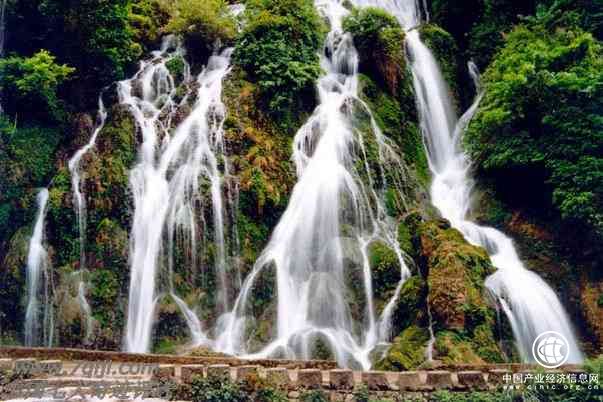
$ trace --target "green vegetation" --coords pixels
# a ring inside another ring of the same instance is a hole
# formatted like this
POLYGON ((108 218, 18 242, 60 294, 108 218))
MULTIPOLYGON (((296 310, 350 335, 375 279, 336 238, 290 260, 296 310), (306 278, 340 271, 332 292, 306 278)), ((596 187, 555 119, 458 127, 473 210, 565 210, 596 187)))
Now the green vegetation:
POLYGON ((603 236, 603 162, 601 145, 603 141, 603 62, 600 43, 590 34, 575 26, 561 28, 562 19, 551 21, 543 16, 516 28, 509 34, 505 45, 485 74, 486 95, 479 111, 469 128, 465 142, 474 159, 479 161, 483 173, 497 178, 497 186, 511 185, 516 188, 520 186, 526 191, 522 197, 529 204, 531 198, 550 209, 555 208, 566 222, 574 222, 603 236))
POLYGON ((439 358, 447 363, 468 363, 499 362, 503 361, 503 356, 494 337, 495 321, 495 313, 485 297, 484 282, 486 277, 495 271, 485 250, 469 244, 457 230, 450 227, 447 221, 429 221, 420 226, 421 255, 424 259, 424 270, 429 273, 427 281, 429 290, 428 298, 436 339, 435 349, 439 358))
POLYGON ((43 33, 40 42, 51 45, 50 49, 62 60, 66 61, 77 69, 80 78, 93 79, 101 85, 106 85, 114 80, 123 78, 129 64, 133 62, 142 55, 142 47, 134 41, 134 32, 128 22, 130 0, 118 0, 110 2, 99 0, 71 1, 45 0, 38 6, 40 29, 43 33))
POLYGON ((585 385, 573 389, 564 387, 560 389, 541 389, 535 384, 531 384, 533 388, 524 391, 524 395, 540 401, 561 402, 572 402, 595 401, 599 402, 603 401, 603 392, 599 389, 602 375, 603 377, 603 355, 600 355, 596 358, 585 362, 584 367, 587 372, 598 375, 599 380, 598 387, 585 385))
POLYGON ((407 100, 413 99, 412 84, 410 73, 407 69, 404 51, 404 40, 405 34, 395 18, 386 12, 376 8, 369 7, 362 9, 353 9, 351 14, 344 20, 343 25, 344 29, 351 33, 354 39, 354 43, 359 52, 360 62, 360 71, 368 75, 377 83, 383 83, 388 92, 399 101, 404 113, 414 114, 414 102, 406 103, 407 100))
POLYGON ((299 111, 312 110, 315 101, 314 84, 320 73, 318 51, 323 43, 325 28, 311 0, 249 0, 244 17, 244 28, 237 43, 234 55, 235 62, 247 72, 251 80, 257 83, 262 97, 263 108, 278 119, 285 128, 293 129, 292 125, 300 119, 299 111))
POLYGON ((231 43, 235 36, 236 32, 236 23, 228 8, 228 3, 224 0, 177 0, 173 6, 172 15, 166 28, 167 31, 183 35, 186 40, 187 47, 195 53, 201 52, 201 60, 210 55, 214 47, 215 43, 227 44, 231 43))
POLYGON ((144 46, 148 52, 150 47, 158 43, 166 25, 168 24, 170 17, 171 5, 168 0, 133 0, 130 5, 128 17, 128 22, 132 29, 134 40, 144 46))
POLYGON ((13 231, 17 229, 26 216, 33 218, 34 211, 29 211, 24 207, 34 204, 36 189, 45 185, 52 171, 52 162, 62 134, 55 128, 31 126, 18 127, 0 115, 0 165, 3 173, 0 179, 0 228, 0 238, 10 238, 13 231))
POLYGON ((437 25, 431 24, 424 24, 419 29, 421 38, 424 43, 433 53, 441 69, 445 80, 452 92, 451 95, 455 101, 459 99, 458 79, 459 67, 458 59, 459 51, 455 41, 452 35, 437 25))
POLYGON ((25 117, 31 116, 38 117, 48 115, 59 121, 64 117, 62 107, 58 98, 57 92, 62 83, 68 79, 75 70, 69 66, 57 64, 54 56, 45 50, 41 50, 31 57, 25 58, 14 56, 4 59, 0 59, 0 86, 5 104, 11 108, 7 111, 11 114, 18 113, 14 108, 19 104, 28 105, 28 113, 25 117))
POLYGON ((362 53, 370 53, 376 44, 384 44, 388 36, 393 32, 401 32, 401 28, 397 20, 390 14, 379 8, 370 7, 366 8, 354 8, 349 16, 344 19, 343 28, 352 34, 358 51, 362 53))
MULTIPOLYGON (((23 318, 26 260, 38 189, 48 186, 50 195, 45 234, 52 263, 53 296, 57 311, 56 333, 65 345, 81 346, 85 325, 74 284, 81 254, 67 159, 91 137, 99 93, 102 89, 109 116, 94 148, 82 161, 82 188, 87 196, 86 269, 82 274, 96 323, 91 341, 98 348, 116 349, 122 340, 128 281, 129 230, 132 216, 128 173, 135 161, 140 135, 127 108, 116 106, 114 82, 134 73, 136 62, 157 47, 160 37, 171 32, 183 38, 187 53, 165 63, 176 80, 179 101, 195 84, 182 82, 186 62, 196 74, 215 49, 234 45, 233 67, 224 84, 223 99, 226 105, 225 138, 233 184, 239 191, 236 208, 238 238, 236 259, 228 260, 228 276, 249 273, 287 205, 295 181, 291 137, 316 105, 315 81, 322 73, 318 62, 327 29, 312 0, 248 0, 240 22, 229 13, 230 0, 8 0, 6 57, 0 60, 0 84, 4 113, 0 118, 0 310, 1 341, 19 339, 23 318)), ((484 191, 471 216, 511 234, 526 265, 559 289, 585 342, 600 345, 600 244, 603 237, 602 172, 603 117, 602 4, 591 0, 476 0, 458 1, 436 0, 430 2, 432 23, 417 27, 424 42, 434 53, 460 109, 475 95, 463 66, 471 58, 484 70, 485 98, 464 139, 478 175, 478 189, 484 191)), ((359 51, 359 100, 348 103, 363 147, 355 150, 354 166, 367 165, 380 192, 412 274, 402 287, 392 320, 393 346, 377 367, 395 370, 412 369, 424 363, 429 309, 433 317, 435 359, 445 364, 499 362, 505 359, 497 341, 511 336, 508 322, 498 325, 485 295, 484 280, 494 269, 484 250, 470 245, 445 222, 434 220, 427 190, 430 178, 404 42, 405 34, 394 16, 375 8, 358 9, 345 2, 350 14, 342 23, 359 51), (402 157, 401 162, 382 165, 370 116, 402 157)), ((217 246, 210 241, 198 255, 199 275, 187 271, 192 257, 186 247, 175 247, 173 285, 206 324, 213 325, 217 279, 213 266, 217 246)), ((274 267, 266 267, 254 286, 247 312, 256 318, 247 329, 250 350, 265 344, 274 334, 276 283, 274 267)), ((198 379, 192 389, 197 401, 285 401, 282 392, 260 381, 233 383, 198 379)), ((374 243, 369 250, 376 310, 380 313, 401 279, 397 255, 384 243, 374 243)), ((169 296, 157 305, 161 321, 155 328, 155 351, 174 353, 185 340, 186 322, 169 296)), ((361 273, 346 270, 345 282, 352 318, 361 319, 365 305, 361 273)), ((505 393, 435 393, 434 400, 501 401, 505 393)), ((311 347, 315 356, 333 358, 321 337, 311 347)), ((540 400, 571 400, 572 395, 558 396, 538 393, 540 400)), ((320 391, 303 394, 301 400, 322 401, 320 391)), ((187 113, 185 105, 175 114, 175 123, 187 113)), ((356 399, 368 402, 368 394, 358 389, 356 399)), ((596 400, 596 395, 576 393, 585 400, 596 400)), ((200 215, 210 231, 212 221, 200 215)))
POLYGON ((400 280, 401 267, 396 254, 387 244, 380 242, 374 242, 369 247, 368 253, 369 257, 369 262, 372 273, 373 291, 376 298, 385 298, 385 293, 394 289, 400 280))
POLYGON ((393 402, 392 400, 388 399, 374 399, 370 397, 370 392, 368 388, 364 385, 354 391, 354 401, 357 402, 393 402))
POLYGON ((302 393, 300 399, 301 402, 326 402, 330 401, 328 395, 324 392, 320 390, 313 390, 302 393))
POLYGON ((227 379, 212 377, 205 378, 199 377, 194 377, 190 387, 190 400, 194 402, 286 402, 287 398, 283 393, 264 381, 256 377, 249 378, 242 382, 233 382, 227 379))
POLYGON ((377 370, 400 371, 416 369, 422 363, 426 360, 426 349, 429 339, 429 333, 427 328, 422 328, 415 326, 411 326, 403 330, 400 335, 393 340, 392 345, 383 359, 376 363, 375 367, 377 370))

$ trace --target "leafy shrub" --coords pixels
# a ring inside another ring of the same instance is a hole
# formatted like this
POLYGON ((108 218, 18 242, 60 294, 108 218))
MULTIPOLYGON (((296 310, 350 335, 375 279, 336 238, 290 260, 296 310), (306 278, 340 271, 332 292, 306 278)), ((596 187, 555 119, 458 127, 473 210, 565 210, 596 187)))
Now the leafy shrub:
POLYGON ((134 0, 130 7, 128 17, 129 24, 132 28, 134 33, 134 38, 137 42, 148 46, 156 43, 160 38, 164 26, 168 23, 170 18, 169 5, 166 0, 134 0))
POLYGON ((362 386, 355 390, 354 393, 354 401, 357 402, 392 402, 391 400, 379 399, 372 399, 370 396, 370 392, 367 386, 366 385, 362 385, 362 386))
POLYGON ((516 400, 512 391, 504 392, 506 391, 479 392, 461 393, 444 390, 440 390, 433 393, 430 400, 434 402, 511 402, 517 400, 524 400, 518 397, 516 400))
POLYGON ((20 226, 23 222, 24 215, 28 213, 28 207, 33 204, 33 195, 32 188, 45 186, 53 168, 54 156, 62 134, 57 129, 37 126, 31 126, 19 127, 0 115, 0 170, 2 174, 0 178, 0 229, 0 238, 7 238, 9 234, 20 226))
MULTIPOLYGON (((0 88, 6 101, 9 112, 15 112, 16 104, 27 105, 26 110, 30 110, 35 114, 39 107, 58 121, 62 116, 62 108, 57 93, 58 89, 73 73, 74 69, 66 65, 57 64, 53 55, 46 50, 42 50, 31 57, 25 58, 14 56, 0 60, 0 88)), ((39 118, 41 113, 37 112, 39 118)))
POLYGON ((90 283, 90 300, 95 318, 104 326, 108 326, 115 325, 112 319, 114 317, 116 301, 120 290, 120 284, 117 275, 112 271, 105 269, 98 269, 91 272, 90 283))
MULTIPOLYGON (((412 80, 410 72, 406 65, 406 60, 404 49, 404 42, 405 34, 395 17, 380 9, 370 7, 361 9, 352 9, 352 13, 343 20, 343 28, 352 34, 356 48, 359 52, 360 63, 359 70, 368 76, 376 83, 384 83, 390 95, 393 95, 403 108, 398 108, 400 112, 409 113, 402 121, 417 121, 414 115, 414 94, 412 90, 412 80)), ((378 99, 371 105, 371 109, 379 116, 383 111, 391 118, 393 111, 389 99, 386 106, 381 102, 386 99, 378 99)), ((372 89, 364 86, 364 95, 371 99, 375 95, 384 98, 372 89)), ((389 126, 385 127, 382 124, 382 129, 388 129, 395 132, 397 137, 401 130, 389 126)))
POLYGON ((363 53, 370 52, 373 47, 382 40, 382 32, 385 30, 402 30, 395 17, 382 9, 374 7, 368 7, 366 8, 354 8, 350 14, 343 20, 343 28, 354 36, 354 42, 359 52, 363 53))
POLYGON ((166 28, 167 31, 183 35, 187 41, 187 46, 195 50, 201 51, 202 57, 206 57, 210 54, 216 42, 229 43, 234 39, 236 32, 236 23, 228 8, 228 3, 224 0, 177 0, 173 6, 172 16, 166 28))
POLYGON ((123 78, 129 65, 142 55, 142 47, 134 41, 134 31, 129 24, 129 12, 130 0, 116 0, 112 1, 98 0, 43 0, 39 7, 42 14, 41 23, 47 26, 50 32, 45 40, 52 44, 52 49, 65 60, 78 69, 83 78, 92 78, 103 85, 109 84, 115 80, 123 78))
POLYGON ((237 44, 234 56, 237 63, 249 74, 250 78, 258 83, 265 105, 272 114, 284 120, 292 120, 297 117, 291 107, 314 102, 313 86, 320 73, 319 59, 317 53, 323 42, 324 26, 311 0, 252 0, 247 3, 247 9, 244 16, 244 29, 237 44))
POLYGON ((220 378, 212 377, 205 378, 201 377, 194 377, 191 385, 189 398, 194 402, 286 402, 287 399, 283 393, 277 390, 265 381, 258 378, 251 378, 239 383, 234 382, 220 378))
POLYGON ((312 391, 307 391, 303 393, 300 397, 300 401, 303 402, 328 402, 329 400, 328 395, 326 395, 323 391, 319 390, 310 390, 312 391))
POLYGON ((521 177, 527 191, 524 198, 535 197, 556 208, 567 223, 577 223, 603 236, 603 162, 601 145, 603 141, 603 61, 600 43, 578 27, 561 28, 547 21, 546 26, 538 21, 516 27, 509 35, 505 45, 485 74, 486 94, 479 111, 469 128, 465 139, 469 150, 475 159, 481 161, 481 169, 486 173, 497 177, 498 182, 513 181, 517 184, 517 177, 521 177))
POLYGON ((197 377, 193 379, 191 386, 191 397, 193 402, 243 402, 248 401, 248 397, 244 392, 239 385, 230 381, 225 381, 219 378, 211 377, 207 378, 197 377))

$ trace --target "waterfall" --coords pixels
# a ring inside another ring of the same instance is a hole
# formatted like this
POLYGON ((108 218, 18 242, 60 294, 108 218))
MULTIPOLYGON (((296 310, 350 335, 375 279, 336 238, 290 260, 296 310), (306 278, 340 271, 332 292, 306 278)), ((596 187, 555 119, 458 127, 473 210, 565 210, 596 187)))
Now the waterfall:
POLYGON ((29 245, 26 270, 27 290, 27 302, 24 333, 26 346, 52 346, 53 330, 53 315, 50 297, 50 285, 49 274, 50 264, 48 258, 47 251, 44 246, 44 227, 49 193, 47 189, 42 189, 37 196, 38 211, 29 245))
POLYGON ((285 212, 273 232, 269 241, 244 283, 231 314, 224 318, 217 331, 216 349, 227 353, 252 357, 282 357, 308 359, 312 357, 312 346, 319 339, 325 343, 340 365, 367 369, 371 367, 370 353, 390 338, 389 322, 402 284, 410 274, 396 240, 395 227, 387 215, 375 182, 384 180, 383 168, 400 173, 402 168, 394 147, 380 132, 366 105, 358 97, 358 57, 351 35, 344 33, 341 24, 348 11, 340 0, 316 0, 316 7, 331 25, 320 61, 325 75, 318 80, 319 105, 294 138, 293 153, 298 179, 285 212), (251 319, 248 312, 253 288, 261 274, 272 269, 276 275, 276 327, 272 342, 258 350, 249 350, 245 334, 251 319), (385 243, 396 255, 401 268, 399 285, 378 318, 374 307, 368 247, 377 240, 385 243), (352 318, 350 300, 346 299, 346 277, 354 273, 362 280, 364 316, 360 322, 352 318), (365 154, 370 138, 355 126, 360 114, 369 115, 371 138, 378 148, 381 177, 374 179, 365 154))
POLYGON ((80 270, 85 270, 86 265, 85 258, 85 244, 86 222, 86 200, 81 188, 81 162, 83 157, 95 146, 97 137, 103 128, 107 117, 107 113, 101 95, 98 101, 98 121, 89 142, 75 153, 68 163, 68 167, 71 174, 74 207, 78 224, 79 234, 80 260, 80 270))
POLYGON ((497 297, 511 324, 518 349, 524 361, 534 361, 531 351, 532 343, 540 333, 547 331, 558 331, 568 340, 569 364, 582 362, 582 355, 565 310, 552 289, 535 273, 526 269, 520 259, 511 239, 496 229, 477 225, 467 219, 471 206, 473 182, 470 176, 470 162, 462 149, 461 137, 477 109, 483 93, 480 86, 477 68, 470 63, 470 72, 476 85, 477 95, 473 104, 458 121, 451 105, 449 91, 436 61, 429 49, 421 42, 419 31, 414 28, 420 24, 418 0, 357 0, 364 5, 370 5, 384 8, 397 17, 403 27, 407 30, 406 41, 425 143, 433 179, 431 190, 432 203, 447 220, 465 236, 469 243, 486 248, 497 271, 486 279, 486 285, 497 297))
MULTIPOLYGON (((139 70, 132 79, 118 83, 119 101, 129 107, 142 136, 137 163, 130 173, 130 186, 134 200, 134 213, 130 242, 131 277, 125 343, 125 350, 132 352, 149 352, 155 309, 160 296, 156 283, 159 273, 166 269, 170 276, 174 267, 174 252, 178 238, 185 241, 184 248, 190 252, 190 264, 195 271, 199 263, 197 253, 199 236, 211 228, 215 247, 214 267, 217 279, 218 314, 229 311, 228 291, 229 287, 226 271, 225 202, 222 195, 223 177, 228 175, 228 165, 224 150, 223 125, 225 117, 225 107, 221 100, 222 81, 229 71, 230 58, 233 48, 212 56, 191 87, 197 87, 197 93, 188 92, 178 104, 175 80, 166 65, 169 60, 184 54, 174 37, 166 37, 161 50, 155 52, 150 60, 142 62, 139 70), (173 129, 180 106, 185 107, 191 99, 196 99, 187 117, 173 129), (213 220, 207 223, 204 217, 210 213, 213 220)), ((170 277, 168 293, 181 309, 189 327, 194 342, 203 342, 206 338, 198 318, 174 292, 170 277)), ((187 64, 184 71, 185 81, 191 81, 187 64)))
POLYGON ((93 319, 91 308, 86 298, 86 286, 84 281, 80 280, 78 287, 78 302, 83 315, 86 320, 86 330, 84 340, 85 344, 91 340, 93 327, 94 317, 93 319))
MULTIPOLYGON (((86 271, 85 249, 86 235, 86 226, 87 216, 85 195, 81 187, 81 162, 83 157, 95 146, 97 137, 104 127, 107 116, 107 112, 104 105, 101 94, 98 101, 98 116, 96 126, 88 143, 78 150, 68 162, 68 166, 71 176, 74 208, 78 224, 80 257, 79 264, 79 269, 82 274, 86 271)), ((89 340, 92 332, 93 318, 91 314, 91 310, 86 298, 84 278, 80 274, 80 282, 78 286, 78 300, 82 313, 86 320, 86 340, 89 340)))

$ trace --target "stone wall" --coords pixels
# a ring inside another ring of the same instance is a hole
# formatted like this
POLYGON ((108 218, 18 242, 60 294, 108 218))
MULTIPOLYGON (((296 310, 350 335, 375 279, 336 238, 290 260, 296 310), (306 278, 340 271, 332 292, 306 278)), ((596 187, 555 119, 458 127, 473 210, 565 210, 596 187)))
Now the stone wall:
MULTIPOLYGON (((289 401, 297 401, 300 395, 307 390, 320 389, 329 394, 330 401, 353 401, 354 390, 362 388, 368 389, 372 397, 394 398, 401 396, 422 399, 425 395, 438 390, 446 390, 464 392, 494 390, 508 382, 508 378, 515 373, 535 373, 536 366, 516 364, 475 366, 470 370, 463 367, 453 370, 428 370, 397 372, 371 371, 360 372, 344 369, 321 370, 317 369, 289 369, 281 367, 269 368, 253 365, 230 367, 226 365, 185 365, 181 366, 161 365, 155 374, 156 378, 170 379, 182 383, 189 383, 196 376, 229 378, 234 381, 241 381, 254 376, 265 378, 268 382, 288 391, 289 401)), ((569 365, 560 369, 547 371, 547 373, 572 373, 578 375, 584 372, 580 366, 569 365)))
MULTIPOLYGON (((360 389, 367 389, 372 398, 389 398, 393 400, 410 399, 426 400, 429 394, 438 390, 449 390, 455 392, 486 391, 496 389, 509 383, 509 379, 516 373, 528 374, 536 372, 537 366, 521 364, 510 364, 471 366, 448 366, 444 369, 423 370, 398 372, 368 371, 364 372, 333 368, 325 369, 317 368, 291 367, 290 361, 268 360, 259 362, 268 364, 253 364, 235 358, 237 364, 160 364, 155 359, 153 370, 143 377, 155 383, 177 383, 185 386, 198 376, 228 379, 232 381, 242 381, 260 378, 279 389, 286 392, 290 401, 296 402, 304 392, 311 390, 321 390, 328 395, 330 401, 351 402, 355 400, 354 393, 360 389)), ((8 358, 0 358, 0 370, 13 370, 20 365, 28 364, 50 368, 73 366, 77 362, 70 360, 38 360, 31 358, 12 359, 8 358)), ((579 376, 585 372, 580 366, 568 365, 556 370, 548 370, 547 374, 552 373, 579 376)), ((86 379, 60 377, 53 378, 53 374, 43 373, 39 378, 69 384, 76 379, 81 386, 86 386, 86 379)), ((109 374, 104 380, 118 382, 125 378, 109 374)), ((119 364, 125 361, 116 359, 112 363, 119 364)), ((133 361, 148 364, 149 362, 133 361)))

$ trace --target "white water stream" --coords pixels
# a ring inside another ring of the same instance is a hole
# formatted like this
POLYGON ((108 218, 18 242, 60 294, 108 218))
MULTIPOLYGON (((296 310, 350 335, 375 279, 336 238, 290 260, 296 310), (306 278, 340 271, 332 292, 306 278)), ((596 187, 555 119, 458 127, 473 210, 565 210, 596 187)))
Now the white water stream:
POLYGON ((536 274, 526 269, 520 259, 511 239, 494 228, 480 226, 467 219, 470 212, 473 182, 470 176, 470 162, 462 149, 461 137, 477 109, 482 96, 477 69, 473 65, 470 71, 476 84, 478 94, 474 103, 464 115, 457 121, 450 99, 450 92, 437 63, 431 52, 422 42, 417 27, 421 23, 418 0, 358 0, 362 5, 381 7, 392 13, 406 30, 406 45, 411 66, 423 134, 433 177, 431 192, 432 202, 444 217, 450 221, 452 226, 460 230, 468 241, 487 250, 497 271, 487 279, 486 285, 497 297, 511 324, 518 349, 524 361, 534 361, 531 351, 532 343, 539 334, 546 331, 560 332, 568 341, 569 356, 568 363, 580 363, 583 358, 566 312, 553 290, 536 274))
MULTIPOLYGON (((188 93, 178 105, 175 101, 177 88, 166 63, 174 57, 180 57, 183 52, 172 37, 167 37, 160 51, 155 52, 152 59, 141 63, 140 69, 132 79, 118 83, 120 103, 128 106, 136 122, 142 138, 137 165, 130 171, 130 185, 134 199, 134 215, 131 236, 131 277, 125 347, 129 352, 148 352, 150 348, 155 307, 161 294, 156 283, 160 272, 167 269, 170 277, 167 292, 180 308, 192 334, 193 343, 199 344, 206 343, 207 338, 196 315, 174 292, 171 277, 173 270, 175 239, 183 237, 189 241, 185 248, 190 250, 193 269, 197 264, 198 235, 212 228, 215 248, 215 270, 217 278, 218 310, 223 313, 229 310, 226 271, 226 248, 224 236, 225 217, 222 193, 223 177, 229 169, 225 158, 222 126, 225 116, 224 106, 221 100, 222 80, 228 74, 231 48, 211 57, 207 65, 196 79, 197 94, 188 93), (196 100, 186 118, 174 129, 174 122, 179 106, 186 104, 194 95, 196 100), (204 220, 208 208, 213 221, 209 223, 204 220)), ((189 68, 185 65, 185 81, 190 81, 189 68)))
POLYGON ((396 240, 395 227, 385 213, 379 190, 373 187, 374 181, 364 152, 370 139, 355 126, 355 113, 363 113, 370 120, 370 130, 380 158, 380 175, 388 167, 401 170, 398 157, 386 138, 381 134, 368 109, 358 98, 358 58, 351 36, 343 32, 341 22, 348 11, 339 0, 316 0, 316 7, 329 22, 330 29, 321 59, 321 65, 326 74, 318 81, 319 105, 310 118, 295 136, 293 157, 297 170, 298 179, 287 208, 239 294, 232 313, 225 317, 217 331, 219 335, 214 347, 223 352, 250 357, 281 357, 310 359, 316 340, 322 340, 341 366, 369 369, 371 365, 370 353, 390 339, 389 322, 402 284, 410 274, 396 240), (252 319, 248 312, 253 289, 260 275, 266 270, 275 270, 277 302, 276 326, 272 342, 258 350, 249 350, 245 333, 252 319), (373 294, 368 252, 370 244, 377 241, 384 243, 396 254, 401 268, 399 285, 381 314, 377 316, 373 294), (351 316, 352 302, 347 298, 346 279, 354 270, 360 279, 365 305, 363 318, 359 322, 351 316), (358 167, 353 164, 359 160, 363 161, 358 167))
POLYGON ((52 346, 53 330, 53 314, 50 296, 49 269, 50 269, 47 251, 44 245, 44 227, 49 193, 47 189, 41 189, 37 197, 37 206, 38 210, 29 246, 26 270, 27 292, 27 302, 24 332, 26 346, 52 346))
POLYGON ((69 161, 68 166, 71 176, 74 208, 78 224, 80 259, 79 263, 80 281, 78 285, 78 295, 77 299, 83 316, 85 320, 85 340, 88 341, 92 334, 93 324, 94 320, 92 314, 90 306, 86 298, 86 284, 84 281, 84 274, 86 271, 86 225, 87 221, 86 200, 85 195, 82 189, 82 160, 86 154, 92 150, 95 146, 97 137, 104 127, 107 117, 107 113, 101 95, 98 101, 98 115, 97 122, 89 142, 79 149, 69 161))

